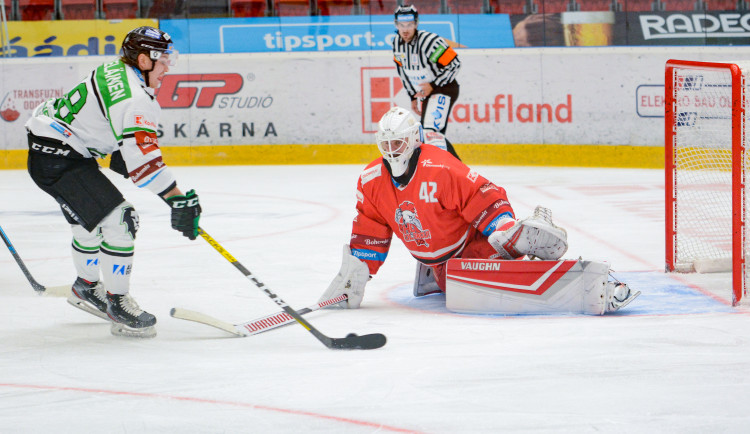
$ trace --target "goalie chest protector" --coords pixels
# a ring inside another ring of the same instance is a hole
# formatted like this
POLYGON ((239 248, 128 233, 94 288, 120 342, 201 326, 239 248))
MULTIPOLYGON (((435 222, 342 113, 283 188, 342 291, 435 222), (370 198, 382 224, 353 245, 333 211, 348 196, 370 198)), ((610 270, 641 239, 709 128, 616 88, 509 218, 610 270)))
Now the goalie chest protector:
POLYGON ((609 271, 609 264, 590 261, 563 260, 555 261, 521 260, 450 259, 447 266, 446 306, 448 310, 460 313, 487 314, 546 314, 561 313, 602 315, 606 308, 605 289, 609 271))

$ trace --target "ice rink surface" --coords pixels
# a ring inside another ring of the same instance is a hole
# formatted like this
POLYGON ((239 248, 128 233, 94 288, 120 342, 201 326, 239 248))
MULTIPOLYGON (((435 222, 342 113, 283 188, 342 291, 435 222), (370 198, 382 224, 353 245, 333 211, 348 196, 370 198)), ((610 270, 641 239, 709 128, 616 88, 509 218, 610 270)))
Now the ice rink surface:
MULTIPOLYGON (((278 311, 278 307, 201 238, 191 242, 170 228, 168 208, 150 192, 137 190, 128 180, 112 177, 141 215, 131 290, 141 307, 158 316, 158 337, 148 340, 113 337, 106 322, 69 306, 63 298, 37 297, 4 245, 0 265, 0 431, 18 433, 148 432, 159 433, 495 433, 499 432, 742 433, 750 431, 750 315, 747 308, 731 308, 728 280, 719 275, 664 275, 664 187, 663 170, 541 168, 474 166, 479 172, 507 190, 518 217, 528 216, 539 203, 552 209, 555 222, 568 230, 570 247, 566 257, 610 262, 618 277, 644 294, 625 309, 609 316, 468 316, 446 312, 442 295, 416 299, 410 295, 415 262, 397 240, 383 268, 369 283, 361 310, 321 310, 305 316, 320 331, 332 337, 379 332, 389 337, 385 348, 368 351, 330 351, 298 324, 240 339, 213 328, 169 317, 172 306, 197 310, 236 324, 278 311)), ((354 210, 356 180, 362 166, 251 166, 174 168, 182 189, 196 188, 203 206, 202 227, 291 306, 298 309, 315 303, 341 266, 341 246, 348 242, 354 210)), ((71 233, 55 202, 35 187, 25 171, 0 171, 0 224, 37 280, 49 287, 71 283, 76 276, 69 255, 71 233)))

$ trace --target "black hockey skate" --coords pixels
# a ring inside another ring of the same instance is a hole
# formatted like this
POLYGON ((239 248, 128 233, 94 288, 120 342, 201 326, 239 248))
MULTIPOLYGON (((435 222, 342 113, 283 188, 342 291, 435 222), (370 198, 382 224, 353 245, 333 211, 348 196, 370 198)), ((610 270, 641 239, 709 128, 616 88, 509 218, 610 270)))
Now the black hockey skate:
POLYGON ((99 282, 89 282, 78 276, 71 289, 72 294, 68 298, 68 303, 84 311, 103 319, 107 320, 111 319, 107 315, 107 305, 106 292, 103 287, 99 282))
POLYGON ((157 322, 155 316, 141 309, 129 294, 122 295, 118 294, 112 294, 107 292, 107 315, 112 322, 111 331, 113 335, 134 337, 151 338, 156 336, 156 330, 154 326, 157 322))

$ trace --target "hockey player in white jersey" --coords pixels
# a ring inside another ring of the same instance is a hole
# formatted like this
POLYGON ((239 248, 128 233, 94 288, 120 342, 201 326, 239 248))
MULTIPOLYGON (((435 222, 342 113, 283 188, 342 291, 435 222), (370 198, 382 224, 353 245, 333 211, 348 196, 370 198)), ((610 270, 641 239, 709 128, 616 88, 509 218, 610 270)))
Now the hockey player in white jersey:
POLYGON ((145 337, 155 337, 155 316, 139 308, 130 295, 130 279, 136 234, 139 226, 138 213, 103 173, 95 159, 111 155, 110 169, 130 179, 137 187, 147 189, 163 198, 171 207, 171 226, 193 241, 197 237, 199 217, 201 213, 198 196, 193 190, 183 193, 170 169, 163 163, 157 137, 160 108, 153 93, 178 56, 167 33, 151 27, 140 27, 128 33, 123 42, 120 58, 99 66, 61 98, 51 99, 38 106, 26 124, 29 148, 28 170, 35 183, 57 201, 73 230, 72 254, 77 276, 69 302, 75 306, 112 322, 112 334, 145 337))

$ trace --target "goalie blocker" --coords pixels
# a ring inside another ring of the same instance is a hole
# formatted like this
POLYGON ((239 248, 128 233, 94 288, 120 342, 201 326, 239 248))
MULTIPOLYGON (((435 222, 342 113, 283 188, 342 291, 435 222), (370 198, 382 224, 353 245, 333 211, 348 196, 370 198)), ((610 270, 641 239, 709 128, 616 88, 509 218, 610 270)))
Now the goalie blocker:
POLYGON ((575 260, 535 261, 466 259, 450 259, 447 266, 446 309, 459 313, 486 314, 536 314, 565 313, 599 315, 620 309, 637 297, 641 292, 632 292, 627 285, 609 279, 609 265, 601 262, 575 260))

